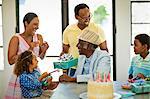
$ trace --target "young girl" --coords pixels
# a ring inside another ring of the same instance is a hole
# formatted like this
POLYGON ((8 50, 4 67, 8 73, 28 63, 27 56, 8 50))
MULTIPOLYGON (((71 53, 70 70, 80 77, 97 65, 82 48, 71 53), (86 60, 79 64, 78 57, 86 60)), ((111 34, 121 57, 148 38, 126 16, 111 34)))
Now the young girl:
POLYGON ((134 50, 135 54, 138 54, 134 57, 133 57, 130 68, 129 69, 129 81, 133 82, 131 81, 133 80, 140 79, 140 78, 144 79, 146 77, 150 77, 150 56, 149 52, 150 44, 150 37, 146 34, 140 34, 136 36, 134 42, 134 50))
POLYGON ((45 86, 53 85, 52 87, 56 86, 55 87, 56 89, 57 85, 53 83, 52 82, 52 78, 50 77, 43 81, 43 79, 49 76, 50 75, 46 72, 41 75, 40 74, 36 69, 37 67, 38 61, 35 55, 30 51, 26 51, 19 55, 19 56, 15 65, 14 71, 14 75, 15 73, 19 79, 22 95, 25 98, 31 98, 40 97, 44 97, 44 96, 43 92, 44 93, 42 88, 46 87, 45 86))

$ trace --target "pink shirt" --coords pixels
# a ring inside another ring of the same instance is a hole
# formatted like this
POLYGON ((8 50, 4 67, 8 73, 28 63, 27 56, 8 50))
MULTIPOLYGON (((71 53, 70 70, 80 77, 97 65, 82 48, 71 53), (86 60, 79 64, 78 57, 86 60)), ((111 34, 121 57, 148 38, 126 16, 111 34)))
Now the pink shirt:
MULTIPOLYGON (((29 49, 30 47, 26 41, 25 41, 23 37, 22 38, 20 34, 16 34, 15 36, 17 36, 19 40, 19 42, 18 53, 16 54, 20 54, 25 51, 29 49)), ((35 47, 34 47, 33 51, 36 56, 38 57, 39 55, 39 46, 35 47)), ((37 42, 38 40, 37 34, 36 33, 33 37, 33 42, 37 42)))

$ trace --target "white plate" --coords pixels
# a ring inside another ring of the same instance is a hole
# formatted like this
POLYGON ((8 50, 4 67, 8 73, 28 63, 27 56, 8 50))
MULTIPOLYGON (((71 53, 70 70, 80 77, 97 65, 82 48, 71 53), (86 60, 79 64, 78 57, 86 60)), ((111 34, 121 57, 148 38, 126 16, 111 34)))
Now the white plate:
POLYGON ((114 99, 120 99, 121 97, 121 95, 117 93, 114 93, 114 99))
MULTIPOLYGON (((87 92, 83 92, 85 93, 81 93, 79 96, 79 98, 84 99, 88 99, 87 94, 87 92)), ((121 97, 121 95, 117 93, 114 93, 114 99, 120 99, 121 97)))
POLYGON ((79 98, 84 99, 88 99, 87 94, 87 92, 83 92, 85 93, 81 93, 79 96, 79 98))

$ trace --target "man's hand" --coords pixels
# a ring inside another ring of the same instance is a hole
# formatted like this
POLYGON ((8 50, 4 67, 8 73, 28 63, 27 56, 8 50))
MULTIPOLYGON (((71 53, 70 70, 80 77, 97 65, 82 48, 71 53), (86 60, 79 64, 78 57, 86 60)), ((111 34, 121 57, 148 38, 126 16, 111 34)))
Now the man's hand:
POLYGON ((63 48, 62 52, 61 52, 59 57, 60 57, 64 54, 69 52, 69 47, 71 46, 64 44, 63 43, 63 48))
POLYGON ((49 91, 50 90, 53 90, 54 89, 58 86, 59 82, 51 82, 48 86, 49 91))
POLYGON ((72 81, 71 77, 66 74, 64 74, 60 76, 59 81, 62 82, 68 82, 72 81))

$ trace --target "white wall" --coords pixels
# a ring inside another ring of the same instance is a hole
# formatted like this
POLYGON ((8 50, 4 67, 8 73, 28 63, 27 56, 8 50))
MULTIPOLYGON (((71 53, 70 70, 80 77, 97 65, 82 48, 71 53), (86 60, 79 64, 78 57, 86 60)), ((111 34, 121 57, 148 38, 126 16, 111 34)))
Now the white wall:
MULTIPOLYGON (((116 58, 117 66, 117 80, 122 81, 126 80, 127 79, 127 75, 128 67, 130 64, 130 36, 131 38, 130 31, 130 0, 116 0, 116 25, 117 29, 116 40, 116 54, 117 60, 116 58)), ((8 80, 9 77, 12 72, 12 66, 11 68, 8 64, 7 58, 7 54, 8 44, 10 39, 15 33, 16 16, 15 13, 15 0, 3 0, 2 11, 3 9, 3 27, 4 45, 4 54, 5 60, 4 65, 5 63, 5 69, 4 71, 0 71, 0 99, 1 99, 4 94, 8 80)))
POLYGON ((116 38, 116 61, 117 71, 116 69, 117 73, 117 80, 122 81, 127 80, 128 67, 130 64, 130 39, 131 35, 130 30, 130 0, 116 0, 116 31, 117 29, 116 38))
POLYGON ((7 54, 8 44, 10 39, 15 33, 16 16, 15 4, 15 0, 3 0, 2 9, 3 27, 3 32, 4 40, 3 38, 4 42, 4 66, 5 66, 4 69, 5 69, 4 71, 0 71, 0 82, 1 80, 0 85, 0 99, 2 99, 3 96, 6 88, 7 86, 7 82, 9 77, 12 72, 12 66, 11 68, 8 64, 7 58, 7 54))

